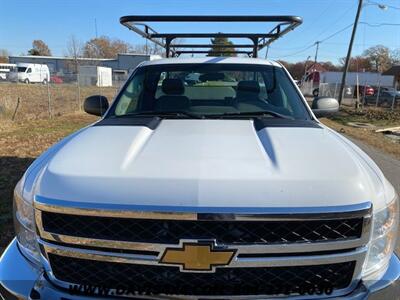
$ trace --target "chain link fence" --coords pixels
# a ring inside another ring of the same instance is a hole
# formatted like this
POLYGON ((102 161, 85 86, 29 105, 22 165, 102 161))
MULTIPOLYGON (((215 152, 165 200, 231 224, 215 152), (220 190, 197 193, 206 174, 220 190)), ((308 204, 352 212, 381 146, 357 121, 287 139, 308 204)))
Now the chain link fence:
POLYGON ((124 74, 113 75, 105 84, 99 81, 96 77, 90 78, 77 74, 73 75, 58 76, 52 75, 48 83, 27 83, 4 81, 0 81, 0 119, 13 120, 26 120, 50 118, 70 113, 82 111, 83 103, 88 96, 97 95, 102 95, 108 98, 110 102, 114 99, 123 83, 127 80, 128 75, 124 74))
MULTIPOLYGON (((400 92, 396 88, 380 86, 379 82, 373 85, 346 86, 343 93, 342 105, 358 108, 379 107, 388 110, 400 110, 400 92)), ((321 83, 319 87, 319 96, 331 97, 337 99, 339 98, 340 88, 340 82, 335 83, 321 83)))

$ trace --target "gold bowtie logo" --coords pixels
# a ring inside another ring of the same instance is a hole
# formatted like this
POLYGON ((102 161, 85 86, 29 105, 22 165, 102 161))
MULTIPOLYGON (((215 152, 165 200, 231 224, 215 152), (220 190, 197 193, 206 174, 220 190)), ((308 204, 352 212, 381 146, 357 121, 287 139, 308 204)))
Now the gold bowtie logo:
POLYGON ((163 254, 160 263, 176 265, 179 265, 183 271, 214 271, 216 266, 228 265, 234 257, 236 250, 214 249, 214 243, 205 244, 187 243, 183 243, 182 248, 167 248, 163 254))

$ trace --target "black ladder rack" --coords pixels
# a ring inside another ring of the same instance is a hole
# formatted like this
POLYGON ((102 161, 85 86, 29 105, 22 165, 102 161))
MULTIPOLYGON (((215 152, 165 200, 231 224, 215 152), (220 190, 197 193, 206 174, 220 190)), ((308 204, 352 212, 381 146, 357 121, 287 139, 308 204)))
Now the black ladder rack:
MULTIPOLYGON (((295 16, 157 16, 124 16, 120 18, 120 23, 148 40, 160 46, 166 50, 166 57, 174 56, 178 56, 182 54, 208 53, 208 51, 200 49, 210 48, 214 46, 221 48, 220 53, 229 53, 246 54, 252 57, 257 57, 259 51, 302 24, 302 18, 295 16), (230 22, 257 22, 270 24, 271 22, 275 25, 271 30, 264 33, 223 33, 219 32, 213 33, 159 33, 146 24, 150 22, 213 22, 217 23, 230 22), (215 38, 220 37, 244 39, 250 40, 251 44, 222 45, 202 44, 185 44, 171 43, 178 38, 215 38), (234 51, 237 47, 243 50, 234 51), (184 49, 192 49, 190 50, 182 50, 184 49)), ((213 53, 218 54, 214 49, 213 53)))

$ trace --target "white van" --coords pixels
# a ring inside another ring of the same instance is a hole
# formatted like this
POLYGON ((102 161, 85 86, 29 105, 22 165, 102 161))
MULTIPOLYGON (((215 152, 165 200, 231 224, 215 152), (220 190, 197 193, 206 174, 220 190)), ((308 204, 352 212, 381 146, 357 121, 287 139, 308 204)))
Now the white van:
POLYGON ((10 73, 9 78, 10 80, 15 82, 34 83, 40 83, 47 84, 50 80, 50 74, 48 66, 44 64, 19 63, 18 63, 16 68, 14 72, 10 73))

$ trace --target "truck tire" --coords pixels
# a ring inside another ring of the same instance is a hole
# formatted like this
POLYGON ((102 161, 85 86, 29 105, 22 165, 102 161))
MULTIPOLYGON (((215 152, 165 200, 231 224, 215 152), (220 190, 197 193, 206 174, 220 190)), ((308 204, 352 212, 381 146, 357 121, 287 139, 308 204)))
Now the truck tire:
POLYGON ((27 77, 24 81, 25 84, 29 84, 30 82, 28 78, 27 77))
POLYGON ((48 80, 46 79, 47 78, 43 79, 42 83, 44 84, 42 85, 47 85, 48 84, 48 80))
POLYGON ((313 94, 314 97, 318 97, 319 95, 319 89, 317 88, 318 89, 314 89, 312 94, 313 94))

